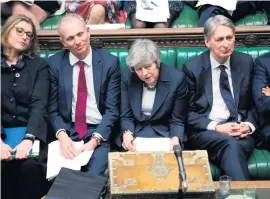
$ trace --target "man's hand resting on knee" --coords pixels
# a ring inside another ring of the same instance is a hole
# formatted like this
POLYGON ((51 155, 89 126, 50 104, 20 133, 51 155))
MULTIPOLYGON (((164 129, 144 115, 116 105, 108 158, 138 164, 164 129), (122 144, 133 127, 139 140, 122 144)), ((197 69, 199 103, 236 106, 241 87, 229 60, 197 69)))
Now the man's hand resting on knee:
POLYGON ((57 137, 58 137, 58 139, 60 143, 60 152, 63 157, 67 159, 74 159, 76 155, 77 155, 75 146, 74 142, 70 139, 66 133, 67 132, 61 131, 60 131, 57 137))

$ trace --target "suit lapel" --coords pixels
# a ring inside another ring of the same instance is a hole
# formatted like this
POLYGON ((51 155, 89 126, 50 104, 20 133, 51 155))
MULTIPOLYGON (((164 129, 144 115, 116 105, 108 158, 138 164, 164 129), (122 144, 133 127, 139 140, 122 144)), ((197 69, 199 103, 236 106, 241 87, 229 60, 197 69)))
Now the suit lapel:
POLYGON ((231 73, 232 77, 232 81, 234 97, 236 105, 236 107, 238 107, 239 99, 239 90, 241 85, 240 84, 242 77, 242 75, 240 71, 240 67, 241 63, 239 62, 235 56, 234 52, 231 56, 230 61, 231 73))
POLYGON ((212 75, 210 59, 210 51, 207 51, 202 58, 202 70, 203 70, 201 74, 202 81, 204 86, 205 93, 208 101, 210 105, 211 106, 212 106, 213 100, 212 80, 212 75))
POLYGON ((92 58, 93 74, 94 86, 96 101, 97 105, 99 105, 100 96, 101 82, 102 78, 102 74, 103 68, 101 58, 99 54, 98 50, 92 48, 92 58))
POLYGON ((73 80, 73 67, 70 63, 69 58, 69 53, 66 53, 61 65, 62 66, 63 74, 64 83, 65 89, 66 98, 68 111, 71 112, 72 104, 72 99, 73 85, 73 81, 70 80, 73 80))
POLYGON ((142 81, 141 81, 136 77, 132 77, 132 82, 130 86, 129 84, 130 88, 129 96, 131 107, 136 118, 141 118, 141 112, 142 96, 142 92, 143 86, 142 81))
POLYGON ((161 64, 160 72, 159 77, 159 78, 156 90, 156 94, 152 111, 151 116, 152 118, 154 115, 158 110, 163 103, 167 96, 170 90, 169 81, 169 77, 167 77, 167 75, 164 64, 161 64))

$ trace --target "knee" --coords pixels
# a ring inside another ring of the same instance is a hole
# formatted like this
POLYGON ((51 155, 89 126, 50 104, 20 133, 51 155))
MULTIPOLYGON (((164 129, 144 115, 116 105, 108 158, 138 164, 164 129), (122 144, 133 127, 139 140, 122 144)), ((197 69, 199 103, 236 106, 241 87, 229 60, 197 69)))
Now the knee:
POLYGON ((90 16, 90 18, 97 21, 102 20, 106 19, 105 18, 105 10, 104 6, 103 6, 99 4, 95 4, 91 9, 90 16))
POLYGON ((230 137, 225 141, 227 141, 226 143, 226 147, 227 149, 235 152, 236 153, 238 153, 242 148, 239 142, 236 138, 232 137, 230 137))
POLYGON ((32 175, 33 173, 37 174, 39 170, 37 162, 33 159, 29 158, 30 159, 23 160, 21 161, 20 166, 20 170, 22 171, 21 173, 25 175, 31 174, 32 175))
POLYGON ((145 28, 146 28, 146 23, 138 20, 136 20, 136 21, 133 25, 132 23, 132 28, 138 29, 145 28))
POLYGON ((154 28, 168 28, 168 25, 165 23, 156 23, 154 26, 154 28))

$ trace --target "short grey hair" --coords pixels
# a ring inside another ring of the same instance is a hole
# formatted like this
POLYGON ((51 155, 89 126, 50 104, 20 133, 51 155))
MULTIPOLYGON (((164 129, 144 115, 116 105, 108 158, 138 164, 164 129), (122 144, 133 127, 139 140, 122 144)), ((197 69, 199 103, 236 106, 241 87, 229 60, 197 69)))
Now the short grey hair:
POLYGON ((58 23, 57 28, 58 32, 60 36, 61 39, 61 35, 60 30, 63 23, 68 23, 67 20, 71 18, 78 19, 80 21, 86 26, 86 23, 83 18, 79 15, 74 13, 69 13, 71 14, 68 14, 61 18, 58 23))
POLYGON ((139 65, 147 64, 150 61, 155 62, 159 68, 161 61, 161 53, 156 43, 151 40, 147 39, 136 39, 133 43, 129 51, 129 53, 126 59, 126 61, 127 65, 131 68, 133 68, 139 65))
POLYGON ((204 35, 205 39, 210 40, 212 33, 216 28, 219 24, 220 25, 226 26, 232 29, 233 33, 235 33, 235 26, 233 22, 228 18, 222 15, 217 15, 212 17, 211 17, 205 22, 204 27, 204 35))

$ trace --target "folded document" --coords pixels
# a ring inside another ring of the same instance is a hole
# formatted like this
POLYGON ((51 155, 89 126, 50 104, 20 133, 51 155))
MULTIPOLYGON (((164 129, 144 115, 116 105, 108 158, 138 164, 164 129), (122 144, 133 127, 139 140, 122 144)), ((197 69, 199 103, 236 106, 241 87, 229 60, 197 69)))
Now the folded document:
MULTIPOLYGON (((57 139, 57 141, 51 142, 49 145, 48 153, 47 170, 47 174, 46 178, 50 180, 51 179, 58 175, 59 172, 62 167, 74 170, 80 170, 82 166, 86 165, 89 161, 92 155, 93 151, 84 151, 82 152, 77 156, 73 159, 66 159, 61 155, 60 150, 60 143, 57 139)), ((76 150, 79 150, 84 144, 83 140, 79 142, 75 142, 74 141, 76 150)))

